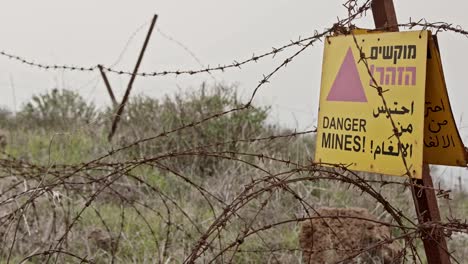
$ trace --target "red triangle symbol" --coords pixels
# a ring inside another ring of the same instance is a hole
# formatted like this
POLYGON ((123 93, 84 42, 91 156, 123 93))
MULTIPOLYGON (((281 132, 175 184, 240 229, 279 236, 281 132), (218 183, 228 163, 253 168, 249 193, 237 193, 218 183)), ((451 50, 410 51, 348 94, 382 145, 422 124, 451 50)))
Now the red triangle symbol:
POLYGON ((351 48, 349 48, 347 52, 344 60, 339 70, 336 78, 327 97, 327 101, 357 102, 367 102, 367 99, 364 90, 355 61, 351 48))

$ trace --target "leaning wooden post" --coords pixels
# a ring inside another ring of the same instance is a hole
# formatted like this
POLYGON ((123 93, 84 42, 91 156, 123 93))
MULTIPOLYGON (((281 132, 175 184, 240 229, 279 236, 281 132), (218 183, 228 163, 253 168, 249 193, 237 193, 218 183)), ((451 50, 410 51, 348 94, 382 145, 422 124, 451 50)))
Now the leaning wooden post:
MULTIPOLYGON (((441 219, 434 188, 430 172, 429 164, 424 164, 423 171, 423 175, 422 179, 412 179, 413 183, 412 186, 415 200, 414 201, 419 223, 422 224, 428 222, 440 222, 441 219)), ((449 264, 450 260, 445 239, 441 231, 436 229, 437 230, 428 230, 424 234, 422 238, 427 258, 427 264, 449 264)), ((393 0, 373 0, 372 5, 372 10, 376 28, 389 31, 399 31, 393 0)))
POLYGON ((98 65, 98 67, 100 71, 102 77, 105 85, 106 87, 112 102, 114 108, 115 107, 116 107, 118 103, 117 102, 114 94, 109 81, 105 73, 104 69, 102 65, 98 65))
POLYGON ((124 110, 125 105, 129 98, 130 92, 137 74, 146 49, 152 33, 154 27, 158 16, 154 15, 148 32, 139 56, 133 72, 130 79, 127 89, 121 103, 118 108, 113 121, 111 130, 108 136, 108 140, 111 141, 112 138, 115 133, 118 124, 120 120, 120 118, 124 110))

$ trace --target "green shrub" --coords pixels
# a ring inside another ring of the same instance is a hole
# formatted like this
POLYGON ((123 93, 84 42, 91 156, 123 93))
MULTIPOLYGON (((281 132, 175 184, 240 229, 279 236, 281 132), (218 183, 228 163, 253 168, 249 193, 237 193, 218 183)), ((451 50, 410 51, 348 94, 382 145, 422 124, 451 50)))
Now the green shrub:
POLYGON ((6 108, 0 107, 0 128, 10 128, 14 126, 14 116, 12 112, 6 108))
POLYGON ((62 90, 54 89, 50 92, 33 96, 30 102, 23 106, 23 107, 18 114, 18 118, 22 121, 23 125, 27 126, 31 128, 38 127, 49 129, 68 129, 73 125, 79 125, 88 124, 96 120, 97 116, 97 112, 94 105, 92 103, 88 103, 77 93, 73 91, 64 89, 62 90))
MULTIPOLYGON (((234 87, 230 87, 223 85, 217 85, 208 90, 203 83, 201 89, 191 92, 183 94, 179 93, 172 97, 167 96, 161 100, 156 99, 145 96, 140 96, 132 97, 126 106, 125 111, 122 117, 122 125, 134 131, 156 133, 173 130, 185 125, 234 108, 238 108, 243 105, 240 101, 234 87)), ((225 139, 228 132, 232 137, 247 136, 263 131, 269 108, 262 108, 252 107, 243 111, 238 111, 218 117, 196 128, 198 136, 210 138, 210 143, 215 139, 225 139), (203 127, 203 135, 200 134, 203 127)), ((113 109, 108 109, 108 113, 112 113, 113 109)))
MULTIPOLYGON (((199 146, 213 145, 218 143, 250 138, 271 134, 272 128, 266 125, 269 108, 265 107, 254 107, 217 116, 202 123, 178 131, 179 128, 229 110, 241 108, 243 104, 234 88, 219 84, 209 89, 202 85, 201 89, 185 93, 178 93, 172 97, 167 96, 160 100, 144 96, 138 96, 131 98, 126 107, 115 138, 118 144, 125 145, 139 139, 155 136, 164 132, 177 131, 166 136, 136 146, 130 150, 132 157, 145 157, 173 151, 179 151, 193 149, 199 146)), ((200 155, 171 158, 171 165, 183 171, 192 171, 200 175, 213 175, 221 159, 200 155)), ((221 150, 236 151, 238 147, 236 143, 203 149, 212 151, 221 150)), ((107 113, 112 113, 113 109, 109 108, 107 113)))

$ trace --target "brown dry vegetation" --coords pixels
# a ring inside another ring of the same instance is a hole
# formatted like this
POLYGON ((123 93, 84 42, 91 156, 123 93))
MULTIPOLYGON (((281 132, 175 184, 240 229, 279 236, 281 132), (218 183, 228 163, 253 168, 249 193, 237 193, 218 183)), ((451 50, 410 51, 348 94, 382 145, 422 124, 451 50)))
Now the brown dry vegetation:
MULTIPOLYGON (((468 263, 468 205, 466 192, 436 189, 442 217, 442 222, 418 224, 412 202, 411 181, 403 177, 390 177, 349 171, 343 164, 324 166, 312 162, 316 131, 290 131, 267 122, 268 108, 253 107, 252 103, 257 91, 301 53, 326 36, 350 33, 355 19, 364 15, 371 7, 371 0, 360 5, 351 0, 344 3, 349 15, 322 31, 250 59, 228 65, 194 71, 139 73, 139 76, 189 75, 236 68, 279 53, 291 47, 298 48, 255 86, 249 101, 242 103, 234 90, 221 85, 208 89, 204 86, 193 93, 179 94, 159 100, 146 97, 134 97, 127 106, 112 144, 106 140, 115 109, 97 109, 73 92, 64 90, 36 96, 15 115, 4 109, 0 111, 0 149, 0 263, 301 263, 309 261, 332 263, 383 263, 388 262, 427 263, 420 238, 440 233, 448 240, 450 255, 454 263, 468 263), (326 239, 334 249, 325 256, 311 256, 319 233, 320 250, 328 248, 321 241, 326 239), (312 228, 318 225, 323 228, 318 232, 312 228), (330 206, 336 209, 319 209, 330 206), (300 240, 301 225, 304 231, 300 240)), ((422 20, 399 25, 468 35, 465 30, 443 22, 431 23, 422 20)), ((2 52, 4 56, 34 68, 77 71, 92 70, 74 66, 41 64, 2 52)), ((375 87, 378 93, 385 102, 383 87, 375 87)), ((361 52, 360 63, 366 63, 365 54, 361 52)), ((130 74, 112 69, 106 69, 118 74, 130 74)))
MULTIPOLYGON (((388 226, 383 233, 390 233, 395 240, 386 239, 381 248, 399 248, 402 257, 411 262, 425 262, 419 237, 422 231, 418 229, 407 180, 403 178, 354 173, 342 167, 321 167, 311 163, 314 146, 314 135, 312 131, 301 133, 285 130, 267 123, 268 109, 252 108, 219 117, 195 126, 187 126, 190 122, 238 106, 240 102, 233 90, 221 86, 159 100, 143 97, 133 98, 115 141, 110 145, 106 140, 109 112, 97 113, 92 106, 78 113, 55 109, 55 105, 46 100, 41 104, 54 106, 41 112, 32 104, 15 117, 7 116, 1 120, 7 144, 0 160, 0 263, 153 263, 211 262, 258 263, 301 263, 303 259, 299 238, 301 224, 315 218, 319 207, 362 207, 370 211, 376 220, 388 226)), ((444 224, 446 228, 453 257, 462 263, 468 257, 466 231, 457 219, 467 219, 468 204, 463 193, 452 193, 449 200, 441 199, 444 224)), ((370 255, 376 264, 386 258, 375 258, 376 251, 355 249, 355 260, 370 255)), ((347 225, 354 223, 361 228, 367 225, 346 219, 347 225)), ((61 91, 54 96, 78 96, 61 91)), ((370 246, 383 241, 368 241, 370 246)), ((81 105, 79 97, 75 103, 81 105)))
POLYGON ((401 263, 400 256, 401 246, 396 242, 386 242, 393 239, 389 226, 383 224, 365 209, 359 208, 318 208, 315 212, 312 218, 303 222, 300 235, 300 243, 304 258, 304 263, 333 263, 343 261, 347 263, 401 263), (364 251, 364 253, 354 258, 355 252, 364 251))

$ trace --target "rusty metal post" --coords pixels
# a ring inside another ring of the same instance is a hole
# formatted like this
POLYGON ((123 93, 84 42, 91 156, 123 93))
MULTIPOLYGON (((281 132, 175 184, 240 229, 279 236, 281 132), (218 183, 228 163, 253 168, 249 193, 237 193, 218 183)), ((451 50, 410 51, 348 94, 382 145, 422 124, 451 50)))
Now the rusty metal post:
POLYGON ((113 121, 111 130, 108 136, 108 140, 111 141, 112 138, 115 133, 116 130, 125 106, 129 98, 130 92, 137 74, 146 49, 149 41, 156 22, 158 15, 154 15, 148 32, 142 48, 140 53, 136 64, 134 70, 132 74, 124 96, 118 108, 113 121))
MULTIPOLYGON (((465 146, 465 160, 468 161, 468 147, 465 146)), ((467 166, 468 168, 468 163, 467 166)))
MULTIPOLYGON (((434 222, 440 222, 441 219, 432 179, 430 172, 429 164, 424 164, 423 171, 423 178, 421 179, 413 180, 413 189, 416 196, 415 205, 418 217, 419 223, 434 222)), ((428 264, 438 263, 443 264, 447 264, 451 263, 445 238, 441 230, 427 228, 426 233, 422 238, 427 258, 428 264)))
MULTIPOLYGON (((424 164, 422 179, 414 179, 412 187, 415 195, 414 200, 419 223, 422 224, 428 222, 440 222, 440 214, 432 179, 430 173, 430 169, 428 164, 424 164)), ((428 264, 450 264, 450 257, 448 253, 445 237, 441 234, 439 230, 428 230, 422 238, 424 246, 428 264)), ((373 0, 372 5, 372 10, 374 19, 375 27, 379 29, 390 31, 399 31, 397 19, 395 10, 393 0, 373 0)))
POLYGON ((98 67, 99 69, 104 82, 110 97, 114 108, 115 107, 116 107, 118 103, 117 102, 112 89, 109 82, 104 70, 103 66, 102 65, 98 65, 98 67))

